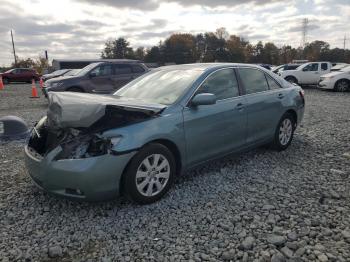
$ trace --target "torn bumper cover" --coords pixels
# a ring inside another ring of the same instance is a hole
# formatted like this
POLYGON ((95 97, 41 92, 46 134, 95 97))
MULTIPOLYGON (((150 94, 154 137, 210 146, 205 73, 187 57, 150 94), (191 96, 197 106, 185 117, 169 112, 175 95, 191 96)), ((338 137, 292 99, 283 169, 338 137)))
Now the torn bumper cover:
POLYGON ((115 198, 119 193, 120 179, 127 164, 137 151, 130 151, 121 153, 114 150, 121 137, 108 138, 103 136, 104 131, 140 121, 144 121, 155 116, 163 110, 164 106, 158 105, 146 105, 134 101, 122 100, 115 97, 73 93, 55 93, 49 94, 49 104, 48 115, 37 123, 32 132, 25 148, 25 160, 28 171, 36 185, 42 189, 54 194, 71 198, 91 200, 91 201, 115 198))
POLYGON ((82 199, 92 201, 111 199, 116 198, 119 194, 120 190, 119 188, 121 176, 126 165, 136 152, 121 155, 117 157, 109 154, 90 158, 78 159, 70 159, 54 160, 57 155, 61 152, 61 148, 57 147, 44 157, 38 156, 30 147, 25 146, 25 160, 28 171, 35 184, 41 189, 53 194, 74 199, 82 199))

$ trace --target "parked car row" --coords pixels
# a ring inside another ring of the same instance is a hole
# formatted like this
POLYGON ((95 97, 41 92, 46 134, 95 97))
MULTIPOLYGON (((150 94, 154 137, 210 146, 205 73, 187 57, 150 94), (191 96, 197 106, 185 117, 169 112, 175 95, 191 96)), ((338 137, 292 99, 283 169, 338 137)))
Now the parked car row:
POLYGON ((105 94, 114 92, 132 80, 149 71, 149 70, 144 64, 137 61, 127 60, 128 61, 112 62, 102 62, 92 63, 72 75, 65 75, 62 77, 58 77, 50 79, 45 82, 43 91, 46 97, 48 92, 59 91, 84 92, 89 93, 96 93, 105 94))
POLYGON ((273 68, 273 72, 277 74, 289 82, 294 83, 300 85, 316 85, 320 88, 325 89, 330 89, 341 92, 350 91, 350 82, 349 65, 344 63, 317 62, 309 62, 302 64, 289 64, 283 65, 273 68))

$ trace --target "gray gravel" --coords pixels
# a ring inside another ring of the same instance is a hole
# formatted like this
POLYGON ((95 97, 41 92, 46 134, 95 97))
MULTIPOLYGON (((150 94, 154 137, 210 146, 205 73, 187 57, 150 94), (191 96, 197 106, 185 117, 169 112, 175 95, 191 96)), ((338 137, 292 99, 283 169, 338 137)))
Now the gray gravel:
MULTIPOLYGON (((123 199, 102 203, 78 203, 56 198, 39 191, 32 184, 24 168, 23 159, 23 143, 15 142, 0 145, 0 258, 4 261, 51 261, 229 261, 350 261, 350 205, 349 197, 350 177, 350 93, 344 94, 308 89, 306 93, 307 107, 304 121, 297 131, 291 147, 286 151, 280 153, 264 148, 213 162, 189 172, 178 180, 173 188, 160 202, 146 206, 137 206, 123 199)), ((11 114, 22 117, 31 125, 45 113, 46 102, 44 98, 29 100, 30 90, 29 85, 9 85, 0 94, 0 116, 11 114)))

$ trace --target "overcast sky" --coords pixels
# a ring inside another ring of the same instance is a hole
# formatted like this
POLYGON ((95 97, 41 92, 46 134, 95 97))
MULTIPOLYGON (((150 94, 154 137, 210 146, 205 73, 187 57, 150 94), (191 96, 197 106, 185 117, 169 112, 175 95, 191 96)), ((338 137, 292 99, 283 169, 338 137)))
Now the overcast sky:
MULTIPOLYGON (((34 0, 0 0, 0 65, 9 65, 13 60, 13 56, 9 30, 13 28, 17 55, 22 58, 30 57, 35 58, 44 54, 44 50, 48 50, 50 61, 54 58, 96 58, 100 56, 103 45, 106 40, 118 37, 126 37, 133 47, 143 46, 148 47, 156 44, 174 32, 183 32, 196 33, 214 31, 220 27, 225 27, 230 34, 235 34, 243 37, 256 44, 257 40, 272 41, 279 46, 287 44, 297 47, 301 42, 301 35, 300 31, 302 18, 306 17, 310 20, 309 24, 308 41, 317 39, 329 42, 332 47, 343 47, 343 38, 346 33, 350 39, 350 0, 175 0, 64 0, 56 1, 34 0)), ((347 44, 350 48, 350 40, 347 44)))

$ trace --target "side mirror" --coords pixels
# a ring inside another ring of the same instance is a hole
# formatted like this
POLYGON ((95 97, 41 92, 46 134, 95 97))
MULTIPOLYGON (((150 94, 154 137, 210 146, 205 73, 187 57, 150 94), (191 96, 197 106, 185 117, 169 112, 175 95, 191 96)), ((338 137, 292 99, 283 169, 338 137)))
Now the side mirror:
POLYGON ((303 68, 302 71, 305 71, 303 72, 308 71, 308 68, 307 67, 303 68))
POLYGON ((89 77, 92 78, 96 77, 98 75, 94 72, 90 72, 92 73, 89 73, 89 77))
POLYGON ((215 104, 217 99, 216 100, 216 95, 215 95, 211 93, 203 93, 195 95, 191 102, 192 107, 193 106, 206 105, 210 105, 215 104))

